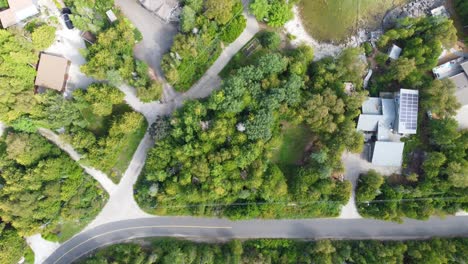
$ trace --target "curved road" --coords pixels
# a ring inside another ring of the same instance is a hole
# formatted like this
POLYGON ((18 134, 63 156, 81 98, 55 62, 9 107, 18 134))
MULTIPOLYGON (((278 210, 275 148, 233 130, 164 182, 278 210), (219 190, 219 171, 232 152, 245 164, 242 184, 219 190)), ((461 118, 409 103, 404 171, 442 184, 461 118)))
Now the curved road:
POLYGON ((44 263, 51 264, 69 264, 86 254, 98 248, 135 238, 154 237, 180 237, 193 240, 221 241, 236 238, 244 239, 249 238, 283 238, 306 239, 367 239, 390 240, 420 239, 437 236, 441 237, 468 236, 468 216, 448 217, 444 219, 432 218, 427 221, 407 220, 402 224, 369 219, 314 219, 292 220, 266 220, 232 221, 214 218, 174 217, 156 217, 121 221, 99 226, 77 235, 60 246, 44 263))

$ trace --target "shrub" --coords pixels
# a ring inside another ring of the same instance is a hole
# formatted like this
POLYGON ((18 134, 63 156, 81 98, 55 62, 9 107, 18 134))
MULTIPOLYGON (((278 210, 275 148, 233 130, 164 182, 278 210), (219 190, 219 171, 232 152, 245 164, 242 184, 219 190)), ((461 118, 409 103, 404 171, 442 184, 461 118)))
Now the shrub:
POLYGON ((33 45, 36 50, 43 50, 47 48, 52 45, 55 40, 55 34, 56 30, 55 27, 50 26, 46 25, 44 25, 35 29, 32 34, 32 41, 33 45))
POLYGON ((268 31, 269 32, 264 32, 260 37, 260 39, 261 45, 269 49, 274 50, 278 49, 279 48, 281 43, 281 39, 280 35, 276 32, 272 32, 268 31))
POLYGON ((243 31, 246 26, 246 20, 244 16, 238 16, 229 24, 224 28, 220 36, 221 40, 228 43, 231 43, 237 39, 243 31))

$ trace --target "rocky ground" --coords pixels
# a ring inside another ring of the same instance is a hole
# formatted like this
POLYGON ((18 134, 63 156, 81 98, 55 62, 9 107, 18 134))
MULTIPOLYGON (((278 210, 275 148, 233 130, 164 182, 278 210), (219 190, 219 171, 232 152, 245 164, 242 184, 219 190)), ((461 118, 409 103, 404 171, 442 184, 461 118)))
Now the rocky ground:
POLYGON ((444 4, 446 0, 416 0, 410 2, 405 5, 396 8, 387 13, 384 18, 382 22, 383 28, 389 28, 393 26, 396 20, 407 17, 419 17, 429 15, 431 10, 435 8, 444 4))

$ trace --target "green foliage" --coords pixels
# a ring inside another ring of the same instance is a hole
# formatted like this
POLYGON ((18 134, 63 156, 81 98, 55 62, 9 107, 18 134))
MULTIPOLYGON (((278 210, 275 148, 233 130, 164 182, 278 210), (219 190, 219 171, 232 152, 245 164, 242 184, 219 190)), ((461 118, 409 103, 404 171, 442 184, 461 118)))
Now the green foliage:
POLYGON ((34 97, 34 79, 36 74, 35 70, 31 65, 37 64, 37 55, 34 51, 31 43, 22 37, 15 35, 5 30, 0 30, 0 44, 2 48, 0 50, 0 70, 2 73, 0 76, 0 119, 7 124, 10 124, 17 119, 33 112, 34 107, 37 103, 34 97))
POLYGON ((90 31, 94 33, 98 33, 106 28, 110 26, 110 24, 108 20, 105 12, 113 8, 114 6, 114 0, 64 0, 64 4, 72 10, 72 14, 70 17, 75 27, 83 31, 90 31))
POLYGON ((36 134, 16 133, 9 133, 6 138, 6 143, 7 147, 6 152, 8 159, 14 160, 17 163, 24 166, 30 166, 35 164, 42 159, 47 156, 52 152, 57 153, 57 149, 51 145, 43 138, 36 134))
POLYGON ((235 14, 233 13, 233 9, 236 2, 235 0, 205 0, 204 4, 205 12, 206 17, 210 19, 214 19, 218 24, 222 25, 226 24, 232 19, 235 14))
POLYGON ((454 94, 456 90, 455 84, 451 80, 445 79, 443 80, 435 80, 430 83, 427 87, 423 87, 421 91, 421 98, 422 96, 421 107, 425 110, 430 111, 434 114, 440 117, 447 117, 456 115, 456 110, 461 106, 454 94))
POLYGON ((18 263, 26 250, 27 246, 26 241, 17 234, 16 230, 10 227, 5 226, 5 223, 0 223, 0 263, 10 264, 14 264, 18 263))
POLYGON ((133 32, 133 28, 127 21, 121 20, 112 27, 98 35, 96 43, 90 47, 86 55, 87 63, 80 68, 85 74, 100 80, 107 80, 114 72, 123 79, 126 80, 131 79, 136 66, 133 57, 133 48, 135 41, 135 37, 133 32))
POLYGON ((246 26, 246 18, 242 15, 240 15, 233 19, 232 20, 229 24, 225 26, 221 33, 220 38, 223 42, 230 43, 234 42, 240 35, 242 33, 246 26))
POLYGON ((341 206, 348 201, 352 184, 335 180, 331 174, 342 171, 341 154, 346 149, 358 149, 362 144, 362 137, 355 131, 353 119, 357 116, 365 93, 360 90, 350 95, 344 93, 344 80, 361 80, 363 68, 355 50, 346 51, 336 60, 330 59, 317 63, 312 75, 307 75, 309 64, 313 57, 313 51, 305 46, 288 53, 289 57, 277 52, 265 52, 251 64, 235 69, 224 81, 220 89, 204 101, 189 101, 169 119, 170 132, 166 133, 168 124, 163 120, 158 121, 150 131, 158 139, 153 149, 149 151, 147 162, 137 186, 136 199, 145 210, 159 214, 221 215, 235 219, 258 217, 272 218, 285 217, 334 216, 339 214, 341 206), (321 155, 320 159, 306 159, 303 167, 291 169, 277 166, 270 159, 281 143, 279 124, 283 121, 305 125, 315 136, 313 157, 321 155), (334 117, 332 121, 325 117, 319 122, 307 122, 312 116, 305 116, 310 109, 318 109, 334 117), (322 91, 326 91, 326 104, 314 99, 321 95, 322 91), (287 206, 288 202, 298 203, 297 207, 287 206), (233 206, 232 203, 240 203, 244 206, 233 206), (272 200, 280 203, 270 204, 272 200))
POLYGON ((195 27, 196 19, 196 13, 191 7, 186 5, 186 6, 183 7, 180 17, 180 27, 181 31, 185 33, 189 32, 195 27))
POLYGON ((124 98, 124 94, 114 87, 106 84, 92 84, 85 90, 75 90, 73 95, 78 104, 89 106, 89 107, 94 114, 98 116, 109 116, 112 112, 113 106, 122 102, 124 98))
POLYGON ((274 50, 279 49, 281 43, 281 39, 280 35, 276 32, 266 31, 267 32, 263 32, 261 36, 259 38, 262 46, 267 48, 271 50, 274 50))
POLYGON ((372 55, 374 49, 373 48, 370 42, 366 42, 361 45, 363 46, 366 56, 369 57, 372 55))
POLYGON ((30 134, 9 132, 6 141, 0 143, 6 145, 7 151, 0 154, 0 180, 3 185, 0 191, 0 213, 3 221, 12 225, 20 235, 29 235, 39 232, 45 234, 61 234, 61 221, 75 221, 76 225, 82 227, 90 220, 94 218, 102 206, 105 199, 105 193, 93 179, 84 173, 82 169, 64 153, 56 147, 34 134, 30 134), (21 150, 28 151, 21 154, 13 153, 21 150), (23 141, 22 146, 18 146, 20 140, 23 141), (24 155, 32 155, 24 160, 24 155))
POLYGON ((163 56, 162 64, 161 66, 165 74, 167 81, 178 91, 185 91, 193 85, 206 71, 211 66, 221 53, 221 41, 230 42, 235 40, 245 27, 246 21, 242 14, 242 3, 238 0, 210 0, 204 1, 205 12, 201 13, 199 5, 203 1, 195 0, 184 1, 183 14, 181 25, 181 32, 175 36, 173 44, 169 52, 163 56), (198 28, 198 33, 192 33, 192 28, 198 28))
POLYGON ((407 18, 400 20, 396 28, 389 30, 379 39, 378 44, 379 48, 385 48, 396 42, 403 49, 401 57, 414 59, 417 67, 423 70, 429 70, 436 66, 440 52, 441 53, 442 49, 441 45, 451 48, 457 39, 456 30, 453 25, 453 21, 448 19, 442 19, 439 17, 423 17, 421 18, 407 18))
POLYGON ((468 2, 467 2, 463 0, 454 0, 454 6, 456 11, 461 19, 462 25, 464 26, 468 25, 468 2))
POLYGON ((151 246, 143 246, 135 244, 120 244, 101 249, 88 258, 81 261, 82 264, 91 264, 100 263, 104 264, 119 263, 184 263, 188 264, 203 263, 207 264, 224 263, 282 263, 286 264, 305 263, 319 263, 323 264, 346 263, 451 263, 463 263, 468 253, 468 239, 460 238, 405 241, 371 241, 367 240, 355 241, 332 241, 328 240, 310 241, 299 241, 280 239, 249 240, 242 242, 235 240, 228 243, 217 244, 199 243, 165 238, 167 239, 154 239, 151 246))
POLYGON ((41 51, 48 48, 50 46, 54 43, 55 39, 55 34, 56 30, 55 27, 47 25, 43 25, 33 30, 31 36, 33 45, 35 49, 41 51))
POLYGON ((374 170, 372 170, 367 173, 368 174, 360 175, 358 183, 357 191, 356 192, 356 201, 359 202, 367 202, 372 200, 379 194, 379 190, 382 185, 384 182, 384 178, 374 170))
POLYGON ((253 0, 250 5, 250 10, 255 17, 260 21, 265 21, 269 26, 276 27, 280 27, 284 25, 288 21, 293 18, 293 14, 292 9, 294 2, 290 1, 282 0, 253 0))

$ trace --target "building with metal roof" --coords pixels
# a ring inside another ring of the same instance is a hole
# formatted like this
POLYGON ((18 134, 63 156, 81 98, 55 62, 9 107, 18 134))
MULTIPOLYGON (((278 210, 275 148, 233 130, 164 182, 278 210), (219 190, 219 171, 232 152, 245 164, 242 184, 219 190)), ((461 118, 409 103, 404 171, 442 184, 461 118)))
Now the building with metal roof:
POLYGON ((34 4, 32 0, 7 0, 9 8, 0 12, 0 21, 3 28, 7 28, 16 24, 27 18, 35 15, 39 13, 38 9, 34 4))
POLYGON ((394 43, 389 50, 388 53, 389 58, 395 60, 399 58, 402 51, 402 49, 396 45, 394 43))
POLYGON ((398 167, 402 165, 403 152, 404 148, 404 142, 394 142, 380 141, 376 141, 374 147, 372 158, 372 164, 378 166, 387 166, 398 167))

